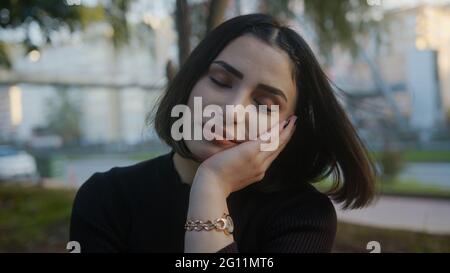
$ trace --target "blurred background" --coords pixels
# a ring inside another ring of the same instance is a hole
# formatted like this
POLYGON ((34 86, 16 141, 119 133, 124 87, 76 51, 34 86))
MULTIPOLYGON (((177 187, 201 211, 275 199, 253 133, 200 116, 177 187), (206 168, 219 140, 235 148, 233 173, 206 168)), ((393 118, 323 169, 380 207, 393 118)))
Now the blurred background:
MULTIPOLYGON (((163 90, 191 51, 207 32, 225 20, 243 14, 261 12, 275 15, 300 33, 310 44, 336 88, 338 96, 377 163, 379 173, 377 202, 365 209, 344 212, 337 206, 339 224, 334 252, 450 252, 450 0, 174 0, 32 0, 28 1, 2 0, 0 4, 0 252, 65 252, 71 207, 76 190, 96 171, 106 171, 115 166, 126 166, 167 152, 168 148, 160 142, 147 119, 163 90)), ((329 180, 316 184, 320 190, 326 190, 329 180)))

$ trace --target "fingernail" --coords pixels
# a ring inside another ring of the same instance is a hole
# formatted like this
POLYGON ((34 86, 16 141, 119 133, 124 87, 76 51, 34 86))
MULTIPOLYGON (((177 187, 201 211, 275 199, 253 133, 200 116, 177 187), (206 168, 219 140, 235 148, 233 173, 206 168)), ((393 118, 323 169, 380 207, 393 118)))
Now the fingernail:
POLYGON ((296 125, 298 120, 298 119, 299 118, 295 117, 294 125, 296 125))
POLYGON ((283 127, 283 129, 287 127, 289 125, 290 119, 288 120, 287 121, 283 127))

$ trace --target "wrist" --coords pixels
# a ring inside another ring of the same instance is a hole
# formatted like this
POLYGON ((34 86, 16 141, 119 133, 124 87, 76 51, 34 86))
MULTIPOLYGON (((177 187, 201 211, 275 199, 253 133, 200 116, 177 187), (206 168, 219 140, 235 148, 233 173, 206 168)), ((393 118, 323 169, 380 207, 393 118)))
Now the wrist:
POLYGON ((206 194, 211 194, 216 196, 220 195, 226 198, 231 193, 228 187, 216 173, 205 166, 200 165, 197 171, 193 181, 191 191, 192 189, 196 190, 199 189, 206 194))

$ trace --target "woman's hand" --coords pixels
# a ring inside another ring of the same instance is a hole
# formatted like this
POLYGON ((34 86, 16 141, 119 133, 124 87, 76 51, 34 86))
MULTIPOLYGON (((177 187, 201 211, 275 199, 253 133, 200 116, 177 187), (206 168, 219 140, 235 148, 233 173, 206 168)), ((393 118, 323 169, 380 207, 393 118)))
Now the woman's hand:
MULTIPOLYGON (((224 213, 229 214, 226 200, 230 193, 236 191, 262 179, 266 171, 272 162, 279 154, 288 142, 294 131, 296 118, 295 116, 289 119, 286 128, 286 121, 279 126, 279 146, 273 151, 261 151, 261 143, 263 143, 261 137, 254 141, 248 141, 214 155, 203 162, 198 169, 195 176, 191 187, 187 219, 193 219, 210 220, 215 219, 224 213)), ((233 235, 225 236, 224 233, 216 232, 187 232, 185 236, 185 252, 215 252, 235 241, 233 235)))
POLYGON ((198 185, 206 183, 210 187, 215 187, 215 190, 219 190, 226 196, 233 192, 241 189, 253 183, 263 179, 267 170, 273 161, 284 148, 289 141, 294 131, 295 127, 296 116, 291 116, 288 120, 284 121, 279 127, 279 146, 273 151, 261 151, 261 143, 264 143, 260 136, 257 140, 244 142, 236 146, 215 154, 203 162, 198 169, 193 183, 193 187, 199 187, 207 185, 198 185))

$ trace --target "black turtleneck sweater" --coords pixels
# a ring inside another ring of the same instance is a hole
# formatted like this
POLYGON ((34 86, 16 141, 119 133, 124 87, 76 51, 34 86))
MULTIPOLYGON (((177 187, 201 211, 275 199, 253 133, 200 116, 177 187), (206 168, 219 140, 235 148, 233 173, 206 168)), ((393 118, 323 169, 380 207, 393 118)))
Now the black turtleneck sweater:
MULTIPOLYGON (((184 252, 185 225, 189 201, 190 185, 183 183, 174 167, 171 152, 153 159, 141 162, 135 165, 126 167, 116 167, 104 173, 95 173, 82 185, 77 194, 73 206, 70 231, 70 241, 79 241, 82 252, 184 252)), ((272 193, 263 193, 254 189, 252 185, 231 194, 227 199, 229 212, 234 222, 234 242, 218 252, 330 252, 332 247, 336 231, 336 215, 334 207, 327 196, 317 191, 313 186, 307 184, 302 189, 272 193)))

